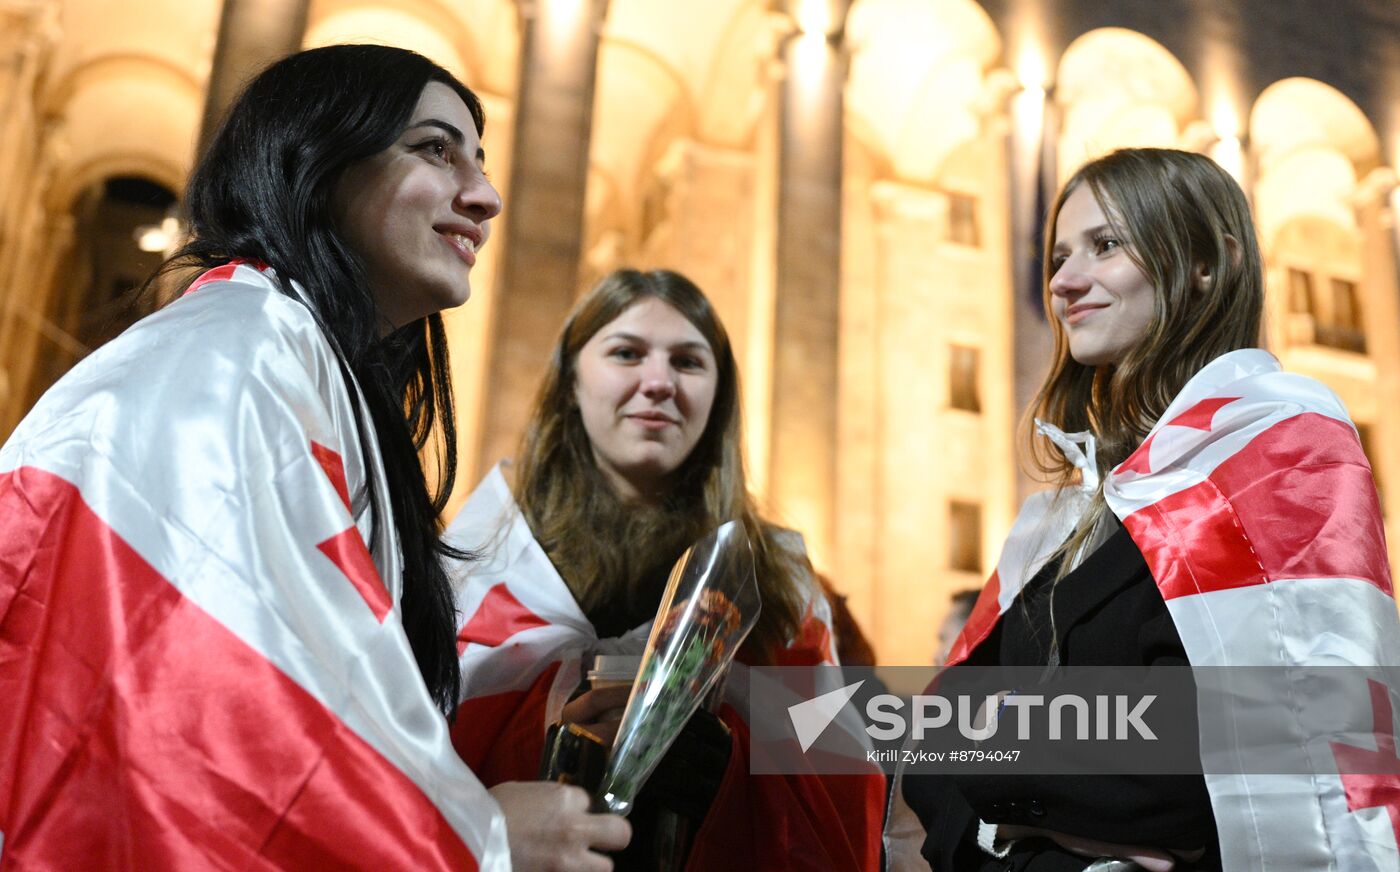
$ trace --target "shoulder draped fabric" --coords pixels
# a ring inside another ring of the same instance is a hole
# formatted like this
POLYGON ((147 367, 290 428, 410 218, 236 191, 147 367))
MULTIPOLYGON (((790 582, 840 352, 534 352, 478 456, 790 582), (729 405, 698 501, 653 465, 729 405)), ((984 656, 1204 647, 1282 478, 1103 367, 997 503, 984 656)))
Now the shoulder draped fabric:
POLYGON ((0 452, 0 808, 0 869, 509 869, 504 822, 498 807, 451 747, 447 722, 432 704, 399 619, 400 555, 372 430, 356 416, 343 371, 306 305, 281 293, 271 272, 237 262, 206 273, 188 295, 145 319, 80 363, 41 399, 0 452), (366 483, 376 479, 373 526, 366 483))
MULTIPOLYGON (((458 566, 454 573, 461 624, 458 641, 464 691, 453 733, 459 752, 486 784, 536 776, 547 725, 559 719, 564 704, 580 682, 583 659, 597 653, 641 653, 649 635, 650 621, 617 638, 600 638, 528 527, 498 467, 479 485, 447 532, 454 545, 484 552, 482 561, 458 566)), ((736 662, 720 714, 735 736, 729 767, 710 810, 697 834, 688 866, 690 870, 745 868, 776 870, 876 869, 879 861, 884 781, 881 775, 749 775, 744 666, 736 662)), ((829 606, 812 579, 808 611, 796 639, 775 658, 775 665, 807 665, 836 662, 829 606)))
MULTIPOLYGON (((1285 372, 1267 352, 1253 349, 1227 353, 1204 368, 1184 387, 1138 449, 1111 472, 1103 488, 1108 503, 1145 557, 1193 666, 1305 667, 1358 665, 1387 676, 1388 689, 1348 700, 1355 708, 1343 714, 1356 736, 1376 734, 1373 755, 1395 747, 1390 710, 1400 690, 1400 633, 1378 500, 1369 465, 1344 407, 1331 391, 1314 380, 1285 372)), ((1270 699, 1280 731, 1291 736, 1317 770, 1304 775, 1206 775, 1227 872, 1280 869, 1387 870, 1395 869, 1400 828, 1400 775, 1340 776, 1331 755, 1344 752, 1310 726, 1298 699, 1270 699)), ((1084 491, 1036 494, 1026 502, 1009 535, 1000 560, 951 653, 950 664, 963 661, 991 632, 1024 585, 1066 539, 1088 499, 1084 491)), ((1076 445, 1084 436, 1041 427, 1085 473, 1089 490, 1096 482, 1090 457, 1076 445)))

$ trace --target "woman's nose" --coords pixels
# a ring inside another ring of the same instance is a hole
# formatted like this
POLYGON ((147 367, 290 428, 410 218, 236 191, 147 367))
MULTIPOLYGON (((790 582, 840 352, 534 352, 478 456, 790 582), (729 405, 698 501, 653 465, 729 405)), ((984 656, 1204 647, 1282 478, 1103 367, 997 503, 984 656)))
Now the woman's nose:
POLYGON ((643 364, 642 374, 641 393, 651 399, 666 399, 673 395, 676 389, 673 371, 668 362, 653 357, 643 364))
POLYGON ((456 199, 457 208, 479 223, 489 220, 501 212, 503 204, 499 193, 484 174, 477 172, 471 174, 465 179, 456 199))
POLYGON ((1082 271, 1077 268, 1072 260, 1066 260, 1051 277, 1049 284, 1049 290, 1055 296, 1066 297, 1081 294, 1089 289, 1091 281, 1082 271))

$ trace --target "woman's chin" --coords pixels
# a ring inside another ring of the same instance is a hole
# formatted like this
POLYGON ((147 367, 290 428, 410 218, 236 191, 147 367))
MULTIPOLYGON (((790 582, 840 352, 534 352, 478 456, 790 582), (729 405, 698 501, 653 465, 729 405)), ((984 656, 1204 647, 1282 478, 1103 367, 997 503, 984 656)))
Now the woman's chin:
POLYGON ((637 494, 646 494, 659 495, 667 488, 669 476, 678 465, 671 462, 669 458, 641 458, 617 470, 626 482, 630 490, 637 494))
POLYGON ((441 304, 437 311, 445 311, 460 307, 468 302, 471 296, 471 285, 464 281, 460 286, 454 287, 441 299, 441 304))

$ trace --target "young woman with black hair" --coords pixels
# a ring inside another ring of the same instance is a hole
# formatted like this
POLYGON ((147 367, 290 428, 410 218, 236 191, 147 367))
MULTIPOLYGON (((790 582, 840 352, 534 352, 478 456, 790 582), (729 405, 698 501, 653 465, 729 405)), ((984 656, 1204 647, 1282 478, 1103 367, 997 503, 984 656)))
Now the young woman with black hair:
POLYGON ((547 784, 505 784, 488 793, 454 753, 447 732, 460 688, 452 594, 444 570, 438 517, 455 471, 455 439, 441 310, 466 302, 475 258, 502 204, 485 173, 479 100, 446 71, 413 52, 365 44, 303 51, 271 66, 248 86, 191 178, 185 203, 193 238, 165 266, 198 271, 182 296, 82 361, 43 397, 0 451, 0 695, 9 705, 0 744, 0 858, 33 868, 505 868, 609 868, 599 850, 625 845, 629 828, 621 818, 589 814, 582 790, 547 784), (440 466, 429 487, 419 454, 434 439, 440 466))

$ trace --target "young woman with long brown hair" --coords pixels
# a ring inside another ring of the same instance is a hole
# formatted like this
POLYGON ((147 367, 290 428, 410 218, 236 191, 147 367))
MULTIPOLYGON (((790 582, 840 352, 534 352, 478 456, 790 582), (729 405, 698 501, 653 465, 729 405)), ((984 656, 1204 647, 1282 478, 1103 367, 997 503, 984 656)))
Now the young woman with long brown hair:
MULTIPOLYGON (((488 783, 535 772, 547 726, 557 720, 576 722, 610 741, 629 688, 594 689, 578 694, 582 664, 594 653, 641 653, 672 564, 689 544, 727 520, 739 520, 753 545, 762 608, 758 624, 738 658, 751 666, 835 662, 828 607, 796 535, 762 520, 747 490, 742 463, 740 400, 736 362, 721 321, 699 288, 675 272, 622 270, 606 277, 581 299, 561 332, 509 485, 500 467, 487 477, 448 532, 454 544, 483 553, 481 563, 465 565, 458 595, 465 621, 460 636, 465 700, 459 714, 461 752, 488 783)), ((718 720, 701 713, 661 769, 632 817, 645 821, 648 806, 664 806, 692 820, 697 830, 688 868, 709 869, 737 861, 755 869, 869 868, 877 862, 882 779, 857 776, 827 779, 747 775, 747 725, 735 708, 724 708, 718 720)), ((635 850, 647 850, 642 822, 635 850)))

